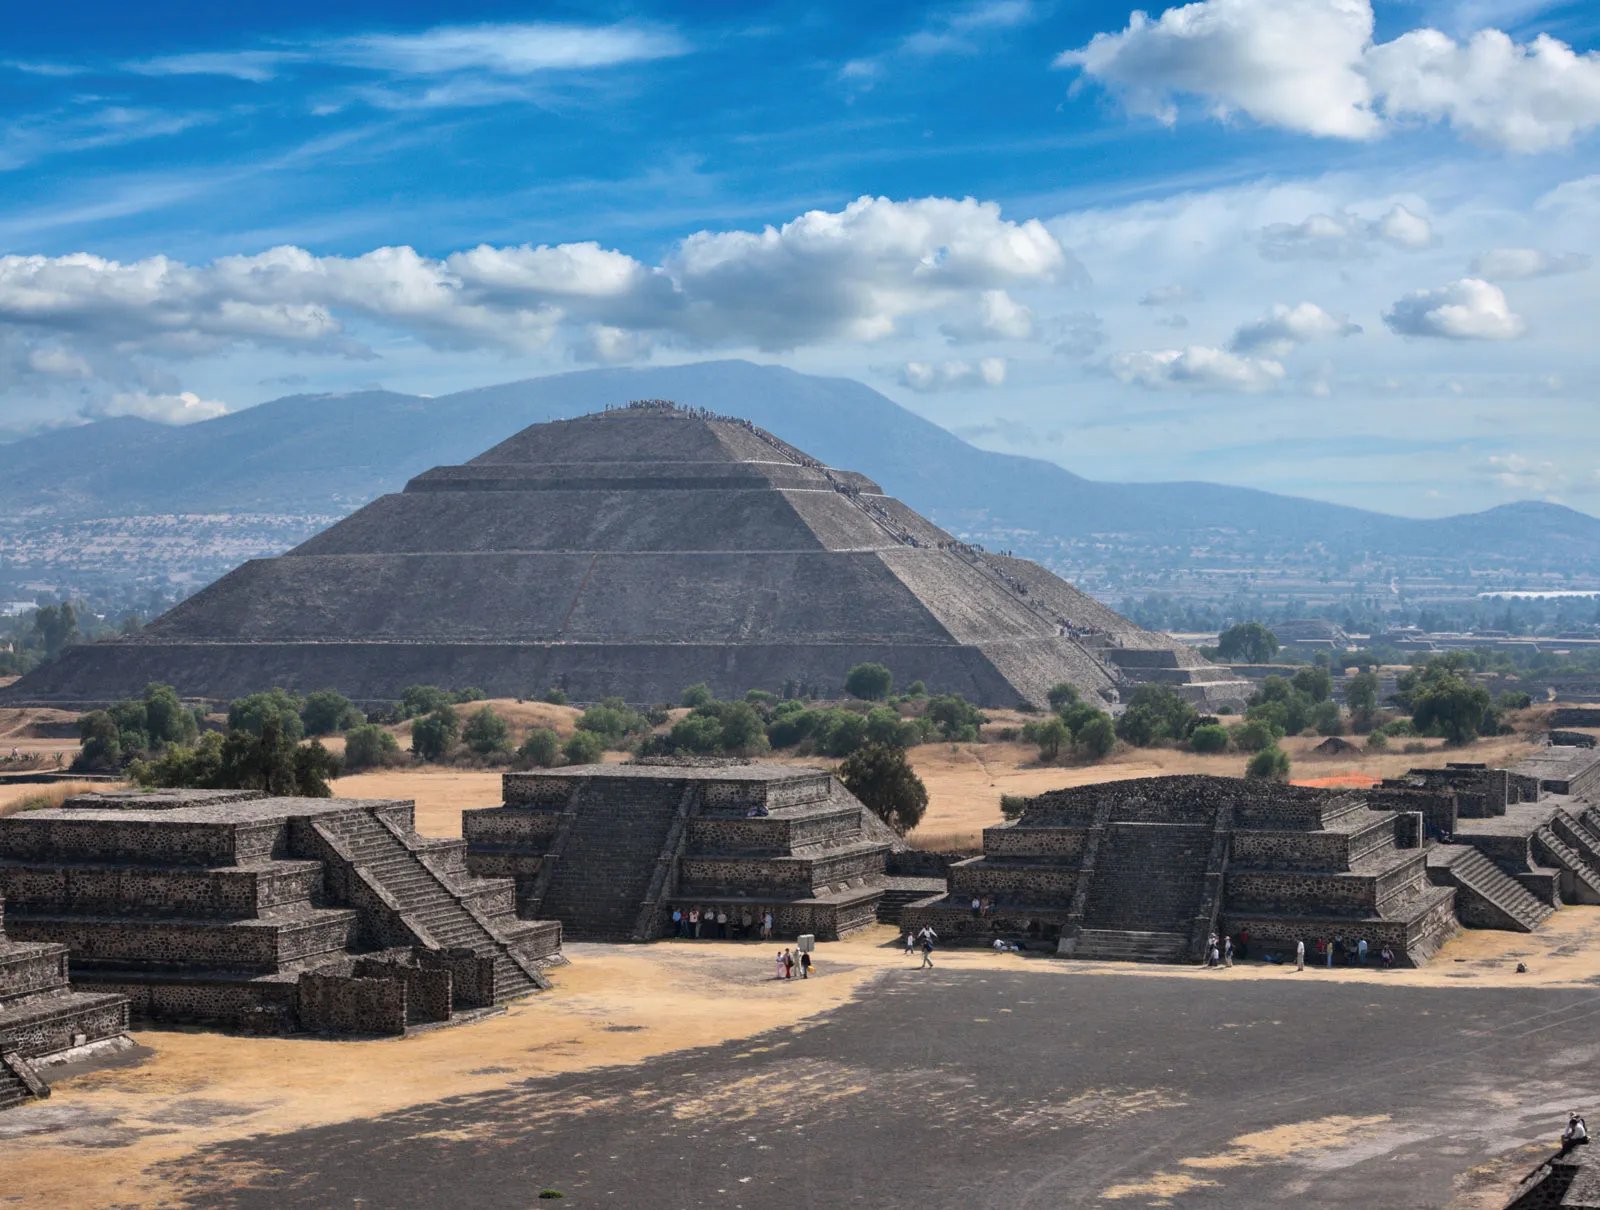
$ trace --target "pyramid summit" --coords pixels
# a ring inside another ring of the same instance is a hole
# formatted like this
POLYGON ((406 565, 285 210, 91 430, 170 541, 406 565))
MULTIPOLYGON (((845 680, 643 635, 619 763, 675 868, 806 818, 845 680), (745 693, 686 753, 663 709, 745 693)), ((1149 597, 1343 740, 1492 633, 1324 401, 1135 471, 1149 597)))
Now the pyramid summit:
POLYGON ((392 700, 413 683, 482 688, 492 696, 535 696, 556 684, 580 702, 615 694, 640 703, 676 699, 683 687, 702 680, 723 696, 795 685, 836 692, 850 666, 867 660, 887 664, 901 684, 921 679, 931 692, 957 692, 988 706, 1041 703, 1051 685, 1069 681, 1086 697, 1112 703, 1138 682, 1161 681, 1204 703, 1237 699, 1241 685, 1182 644, 1139 628, 1032 562, 993 554, 953 538, 857 472, 833 469, 746 421, 652 399, 526 428, 463 465, 432 468, 283 555, 246 563, 151 623, 138 636, 80 646, 0 694, 12 703, 90 705, 137 694, 150 681, 172 683, 183 695, 223 700, 277 685, 304 691, 333 687, 362 702, 392 700))

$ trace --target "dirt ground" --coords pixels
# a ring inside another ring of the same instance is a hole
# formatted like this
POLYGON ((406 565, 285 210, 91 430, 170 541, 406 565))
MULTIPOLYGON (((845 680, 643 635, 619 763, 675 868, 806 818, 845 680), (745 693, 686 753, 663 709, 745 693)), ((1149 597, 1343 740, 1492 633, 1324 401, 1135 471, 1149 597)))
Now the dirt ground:
MULTIPOLYGON (((358 1041, 250 1038, 193 1030, 139 1030, 140 1060, 58 1078, 52 1099, 0 1115, 0 1204, 59 1209, 165 1206, 179 1200, 183 1189, 169 1183, 197 1150, 220 1142, 286 1134, 309 1127, 367 1120, 409 1108, 514 1085, 530 1078, 614 1067, 781 1030, 827 1027, 817 1017, 866 994, 885 973, 911 965, 888 928, 876 928, 845 941, 820 946, 815 979, 775 981, 767 945, 738 942, 663 942, 648 946, 572 945, 572 964, 554 972, 556 989, 515 1004, 503 1016, 405 1039, 358 1041)), ((1293 970, 1256 963, 1223 970, 1074 962, 981 950, 939 952, 939 969, 957 977, 1001 970, 1036 977, 1038 995, 1082 996, 1100 978, 1257 981, 1306 980, 1399 987, 1540 988, 1591 986, 1600 978, 1600 908, 1568 908, 1535 935, 1465 931, 1421 971, 1293 970), (1524 976, 1513 971, 1519 958, 1530 968, 1524 976)))

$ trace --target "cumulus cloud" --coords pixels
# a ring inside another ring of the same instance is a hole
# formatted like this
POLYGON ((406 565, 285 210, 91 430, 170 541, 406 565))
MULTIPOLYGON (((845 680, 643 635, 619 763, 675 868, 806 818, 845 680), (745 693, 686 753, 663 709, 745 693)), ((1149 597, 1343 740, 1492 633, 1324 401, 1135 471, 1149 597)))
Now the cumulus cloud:
POLYGON ((1123 31, 1097 34, 1086 46, 1062 53, 1055 62, 1111 89, 1129 110, 1174 124, 1180 95, 1201 98, 1215 118, 1243 113, 1259 123, 1323 137, 1365 140, 1409 121, 1442 122, 1474 140, 1516 152, 1535 152, 1563 146, 1600 123, 1600 53, 1580 53, 1546 34, 1520 45, 1498 30, 1483 30, 1462 43, 1433 28, 1413 30, 1390 42, 1374 44, 1371 0, 1203 0, 1167 10, 1155 19, 1135 11, 1123 31))
POLYGON ((1474 276, 1493 280, 1513 280, 1552 276, 1581 271, 1590 267, 1591 259, 1588 255, 1572 252, 1553 254, 1531 248, 1495 248, 1473 259, 1470 270, 1474 276))
POLYGON ((1277 360, 1240 355, 1213 347, 1190 346, 1183 349, 1123 352, 1113 355, 1108 366, 1112 373, 1122 383, 1153 389, 1184 387, 1194 389, 1253 393, 1271 389, 1281 384, 1285 376, 1284 368, 1277 360))
POLYGON ((1007 364, 1004 358, 988 357, 975 362, 952 360, 935 363, 919 361, 906 362, 900 373, 901 384, 915 391, 926 393, 948 390, 1001 386, 1006 378, 1007 364))
POLYGON ((1033 313, 1028 307, 1015 301, 1003 290, 982 291, 975 309, 970 313, 953 319, 941 325, 940 330, 951 341, 959 343, 996 339, 1025 340, 1033 336, 1035 327, 1033 313))
POLYGON ((1523 319, 1511 311, 1505 295, 1497 286, 1478 278, 1464 278, 1439 288, 1414 291, 1399 300, 1382 316, 1388 327, 1399 335, 1436 337, 1460 340, 1506 340, 1520 337, 1527 330, 1523 319))
POLYGON ((1372 255, 1375 245, 1380 243, 1407 250, 1426 248, 1434 241, 1430 220, 1395 202, 1380 218, 1367 219, 1352 213, 1330 214, 1316 213, 1297 223, 1273 223, 1263 228, 1258 236, 1262 255, 1274 260, 1310 259, 1349 260, 1372 255))
POLYGON ((1071 279, 1076 264, 1039 221, 1006 221, 996 205, 971 200, 862 198, 838 211, 811 211, 777 228, 692 234, 653 266, 595 243, 472 248, 434 259, 407 247, 380 248, 358 256, 319 256, 293 245, 194 265, 159 256, 126 263, 88 254, 0 257, 0 330, 22 335, 44 360, 115 358, 126 368, 136 358, 185 359, 243 344, 371 357, 351 327, 389 329, 438 349, 532 351, 564 336, 581 359, 608 362, 640 360, 659 342, 687 348, 748 347, 779 351, 825 342, 869 342, 901 333, 926 315, 952 339, 1025 339, 1034 331, 1033 313, 1007 290, 1071 279))
POLYGON ((1531 459, 1517 453, 1490 455, 1479 471, 1502 489, 1514 491, 1547 494, 1561 490, 1567 483, 1567 475, 1552 461, 1531 459))
POLYGON ((228 407, 223 403, 204 400, 192 392, 185 391, 172 394, 166 394, 131 391, 114 393, 105 403, 92 408, 92 414, 100 416, 132 416, 173 424, 184 424, 214 418, 228 412, 228 407))
POLYGON ((1301 345, 1313 341, 1361 333, 1361 328, 1343 316, 1335 316, 1314 303, 1304 302, 1294 306, 1276 304, 1268 315, 1239 327, 1229 345, 1231 352, 1259 354, 1274 358, 1284 357, 1301 345))

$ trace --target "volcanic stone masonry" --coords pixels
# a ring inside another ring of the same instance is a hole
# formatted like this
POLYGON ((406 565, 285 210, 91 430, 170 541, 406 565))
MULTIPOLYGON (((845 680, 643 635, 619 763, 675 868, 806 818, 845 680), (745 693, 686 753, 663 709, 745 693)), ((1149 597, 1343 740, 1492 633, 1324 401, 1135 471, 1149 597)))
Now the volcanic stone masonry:
POLYGON ((549 985, 541 968, 561 962, 558 923, 517 919, 512 883, 471 878, 464 870, 462 841, 423 839, 414 830, 410 801, 266 797, 256 791, 117 791, 70 798, 62 807, 0 818, 0 889, 9 901, 11 935, 59 954, 69 951, 73 981, 82 988, 112 993, 140 1019, 197 1022, 263 1032, 395 1034, 476 1014, 549 985))
POLYGON ((772 912, 775 936, 835 939, 873 923, 896 884, 886 872, 889 855, 905 843, 826 771, 792 766, 732 763, 718 766, 666 764, 595 765, 504 775, 502 807, 463 812, 467 868, 477 875, 515 879, 521 914, 555 917, 575 940, 646 941, 668 934, 672 909, 726 911, 736 924, 772 912))
POLYGON ((92 706, 135 695, 152 681, 173 684, 183 696, 223 700, 275 686, 304 691, 331 687, 367 704, 394 700, 412 683, 481 687, 491 696, 527 696, 559 684, 575 702, 617 695, 639 704, 675 700, 686 685, 704 681, 725 697, 791 685, 837 691, 850 667, 865 660, 884 663, 902 684, 921 679, 934 693, 957 692, 982 705, 1043 704, 1049 687, 1068 681, 1088 699, 1114 703, 1135 685, 1161 682, 1206 707, 1241 702, 1250 687, 1175 640, 1139 628, 1037 565, 961 543, 855 472, 831 469, 747 422, 652 402, 528 428, 464 465, 434 468, 280 557, 248 562, 128 638, 83 645, 0 692, 4 704, 92 706))
POLYGON ((116 993, 74 991, 68 984, 68 948, 58 944, 11 941, 7 938, 4 897, 0 895, 0 1111, 50 1094, 43 1072, 50 1066, 89 1047, 102 1048, 119 1043, 128 1045, 125 1032, 129 1022, 129 1001, 116 993))

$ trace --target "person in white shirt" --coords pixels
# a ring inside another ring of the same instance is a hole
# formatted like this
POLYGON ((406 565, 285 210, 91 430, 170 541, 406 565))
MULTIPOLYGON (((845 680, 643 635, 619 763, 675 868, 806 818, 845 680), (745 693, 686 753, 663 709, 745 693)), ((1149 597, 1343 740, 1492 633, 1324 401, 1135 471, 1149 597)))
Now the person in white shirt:
POLYGON ((1585 1120, 1576 1110, 1570 1114, 1568 1124, 1561 1137, 1563 1156, 1576 1147, 1589 1144, 1585 1120))
POLYGON ((1303 972, 1305 968, 1305 944, 1303 939, 1297 940, 1296 947, 1296 971, 1303 972))

